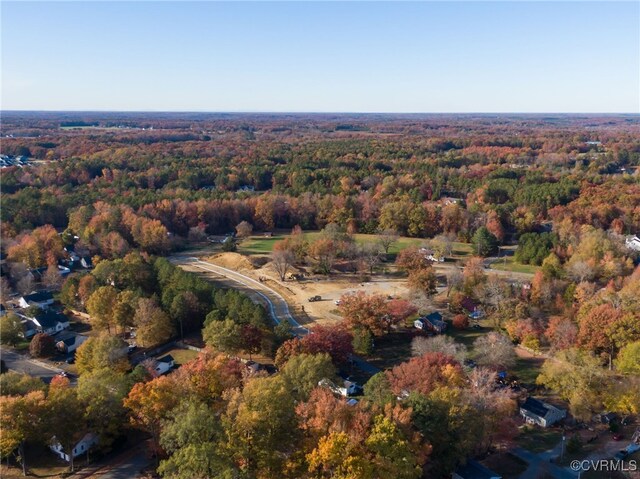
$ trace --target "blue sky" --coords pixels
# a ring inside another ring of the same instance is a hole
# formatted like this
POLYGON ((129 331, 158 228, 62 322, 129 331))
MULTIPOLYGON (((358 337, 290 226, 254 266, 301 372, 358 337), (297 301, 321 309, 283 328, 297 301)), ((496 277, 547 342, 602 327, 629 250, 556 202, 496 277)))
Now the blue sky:
POLYGON ((186 111, 447 112, 640 112, 640 2, 279 2, 62 2, 2 2, 1 38, 2 42, 2 109, 186 111))

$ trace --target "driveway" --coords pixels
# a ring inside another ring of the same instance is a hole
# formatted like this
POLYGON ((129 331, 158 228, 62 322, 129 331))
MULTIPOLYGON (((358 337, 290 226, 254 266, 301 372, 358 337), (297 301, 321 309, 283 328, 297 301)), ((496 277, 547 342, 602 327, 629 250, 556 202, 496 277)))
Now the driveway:
POLYGON ((560 442, 557 446, 550 450, 537 454, 528 450, 518 447, 511 450, 512 454, 528 463, 528 469, 519 476, 520 479, 536 479, 545 473, 556 479, 574 479, 578 477, 578 473, 565 468, 560 467, 550 462, 550 458, 560 456, 560 442))

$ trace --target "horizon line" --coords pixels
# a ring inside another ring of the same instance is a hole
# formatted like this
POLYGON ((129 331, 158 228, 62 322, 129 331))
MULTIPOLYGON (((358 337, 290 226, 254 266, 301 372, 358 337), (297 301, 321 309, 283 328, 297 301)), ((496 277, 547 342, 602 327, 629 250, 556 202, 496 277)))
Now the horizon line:
POLYGON ((160 110, 133 110, 79 109, 0 109, 0 114, 5 113, 155 113, 198 114, 237 114, 278 115, 297 114, 320 115, 324 114, 343 115, 459 115, 564 115, 631 115, 640 116, 640 111, 615 112, 607 111, 598 112, 590 111, 344 111, 282 110, 160 110))

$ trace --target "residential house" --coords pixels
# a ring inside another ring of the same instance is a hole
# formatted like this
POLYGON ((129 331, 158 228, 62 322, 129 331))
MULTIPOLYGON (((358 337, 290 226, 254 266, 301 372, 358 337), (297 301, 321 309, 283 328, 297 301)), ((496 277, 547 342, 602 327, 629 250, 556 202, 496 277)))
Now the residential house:
POLYGON ((37 327, 34 322, 30 319, 23 316, 21 320, 23 330, 22 334, 25 339, 29 339, 34 336, 38 332, 37 327))
POLYGON ((565 418, 566 416, 566 410, 558 408, 552 405, 529 396, 524 403, 520 407, 520 414, 528 424, 536 424, 542 427, 548 427, 565 418))
POLYGON ((469 317, 476 320, 481 318, 485 315, 478 303, 473 300, 472 298, 468 297, 464 297, 461 303, 462 308, 466 311, 469 317))
POLYGON ((640 238, 636 235, 632 236, 630 236, 626 238, 625 243, 626 247, 629 249, 636 251, 640 251, 640 238))
POLYGON ((38 292, 35 292, 21 297, 18 303, 21 308, 27 308, 31 306, 35 306, 41 309, 44 309, 54 303, 54 299, 52 293, 48 291, 42 291, 38 292))
POLYGON ((419 253, 423 254, 425 258, 431 261, 436 262, 444 262, 445 260, 444 256, 441 256, 437 254, 434 250, 428 249, 423 247, 419 249, 419 253))
POLYGON ((458 467, 452 475, 452 479, 502 479, 502 476, 486 467, 478 462, 470 459, 465 465, 458 467))
POLYGON ((338 386, 332 381, 326 378, 319 381, 318 385, 326 388, 330 390, 335 394, 343 397, 347 397, 357 395, 362 393, 362 387, 356 383, 348 380, 344 380, 342 387, 338 386))
POLYGON ((446 322, 443 321, 442 315, 438 312, 434 312, 429 314, 414 321, 414 328, 425 331, 431 331, 435 333, 440 334, 446 330, 447 326, 446 322))
POLYGON ((69 327, 70 326, 69 319, 64 314, 47 309, 39 311, 34 317, 29 317, 25 316, 25 318, 31 321, 35 326, 36 332, 41 333, 45 333, 49 335, 53 335, 69 327))
POLYGON ((92 268, 93 266, 91 258, 88 256, 84 256, 80 258, 80 263, 83 268, 88 269, 92 268))
POLYGON ((70 332, 68 332, 63 336, 59 336, 56 345, 57 349, 64 353, 72 353, 77 350, 78 347, 85 342, 89 338, 86 336, 70 332))
POLYGON ((175 362, 174 358, 170 355, 166 355, 156 360, 156 365, 155 370, 158 375, 162 375, 167 373, 169 371, 175 366, 175 362))
MULTIPOLYGON (((99 437, 95 434, 90 432, 83 435, 82 436, 75 445, 72 450, 73 459, 87 452, 99 442, 99 437)), ((62 459, 65 461, 70 462, 71 459, 67 451, 66 453, 63 447, 55 436, 51 440, 50 449, 62 459)))

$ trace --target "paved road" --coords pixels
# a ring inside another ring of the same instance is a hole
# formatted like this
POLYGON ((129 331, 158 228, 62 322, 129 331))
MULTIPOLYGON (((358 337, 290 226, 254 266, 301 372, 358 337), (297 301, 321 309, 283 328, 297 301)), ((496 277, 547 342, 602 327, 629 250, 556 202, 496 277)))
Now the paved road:
POLYGON ((53 377, 62 371, 62 370, 49 365, 43 362, 31 359, 26 354, 22 354, 6 348, 0 348, 0 356, 5 362, 8 369, 40 378, 47 383, 49 383, 53 377))
POLYGON ((144 442, 126 450, 114 457, 110 456, 93 465, 82 469, 69 477, 68 479, 130 479, 140 477, 140 472, 149 466, 153 460, 148 459, 147 451, 148 445, 144 442))
POLYGON ((550 462, 551 458, 559 455, 559 449, 556 454, 554 452, 559 446, 558 444, 554 449, 538 454, 522 448, 515 448, 510 451, 512 454, 528 463, 529 468, 518 477, 521 479, 536 479, 546 474, 555 479, 574 479, 578 478, 578 473, 567 468, 560 467, 550 462))
POLYGON ((291 314, 289 307, 285 299, 277 292, 268 286, 236 271, 206 262, 194 257, 173 256, 169 259, 180 264, 186 265, 218 275, 228 279, 239 285, 241 290, 254 299, 266 306, 273 320, 278 324, 283 320, 288 321, 292 327, 294 335, 303 336, 309 333, 308 329, 300 325, 291 314))
MULTIPOLYGON (((193 257, 174 256, 169 259, 179 264, 186 265, 216 274, 228 279, 241 286, 241 290, 258 302, 267 306, 271 316, 276 323, 286 320, 291 324, 294 334, 299 337, 310 333, 309 329, 299 324, 291 314, 288 304, 282 296, 270 287, 236 271, 206 262, 193 257)), ((372 365, 360 357, 353 355, 351 359, 356 367, 369 374, 374 375, 382 370, 372 365)))

